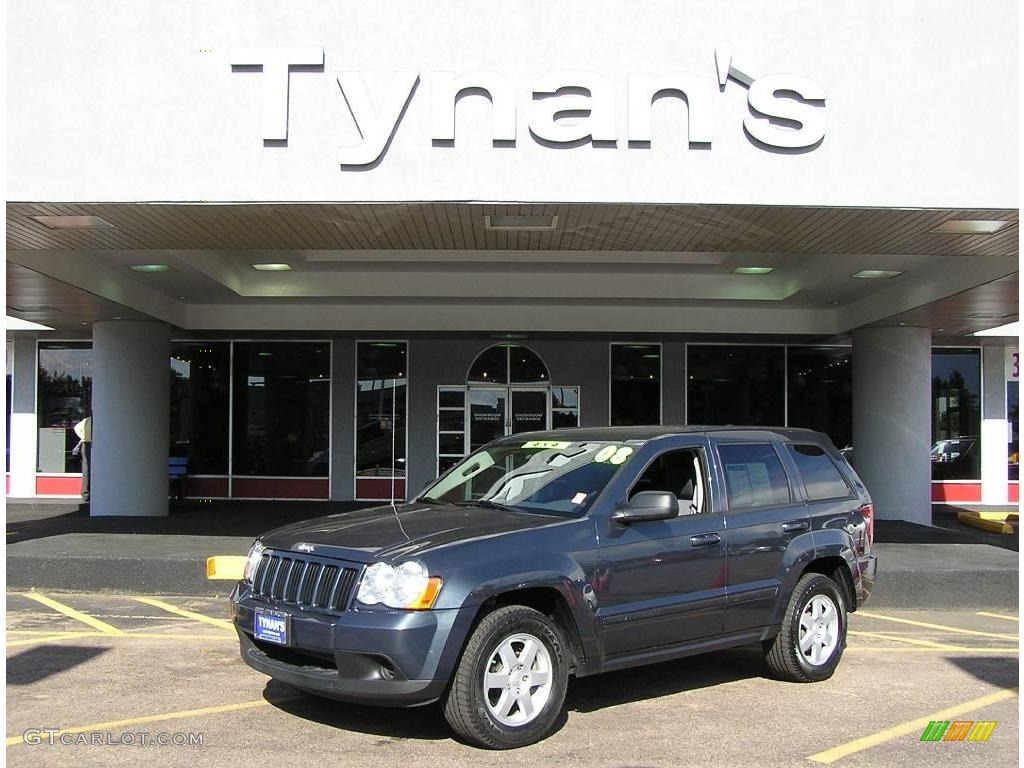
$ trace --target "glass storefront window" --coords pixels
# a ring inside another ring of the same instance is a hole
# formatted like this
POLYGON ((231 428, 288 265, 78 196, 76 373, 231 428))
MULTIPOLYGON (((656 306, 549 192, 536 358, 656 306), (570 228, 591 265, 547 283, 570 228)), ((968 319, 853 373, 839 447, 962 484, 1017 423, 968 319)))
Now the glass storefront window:
POLYGON ((438 456, 437 475, 442 474, 461 461, 465 454, 465 388, 456 386, 443 386, 438 388, 437 417, 437 452, 438 456))
POLYGON ((178 342, 171 345, 170 371, 171 375, 170 430, 170 456, 188 458, 187 470, 189 475, 226 475, 228 471, 230 344, 223 342, 178 342))
POLYGON ((726 425, 779 426, 784 424, 785 416, 784 402, 785 353, 783 346, 731 346, 687 345, 687 403, 688 423, 695 425, 726 425))
POLYGON ((37 424, 38 434, 37 470, 41 473, 81 473, 81 454, 74 452, 79 440, 73 429, 74 425, 91 413, 92 363, 92 345, 88 342, 40 342, 38 350, 37 424))
POLYGON ((550 381, 546 365, 540 357, 528 347, 514 344, 498 344, 487 349, 478 355, 471 366, 467 379, 469 384, 494 384, 498 385, 517 384, 546 384, 550 381))
POLYGON ((406 475, 406 424, 407 402, 407 346, 406 342, 375 341, 357 343, 356 474, 357 498, 364 499, 404 498, 404 479, 406 475))
POLYGON ((6 412, 7 416, 5 425, 6 429, 6 472, 10 473, 10 437, 13 395, 13 346, 11 342, 7 342, 6 347, 6 365, 5 369, 6 375, 6 412))
POLYGON ((1008 480, 1019 480, 1019 381, 1007 381, 1007 413, 1009 441, 1008 446, 1008 480))
POLYGON ((980 349, 933 349, 932 354, 932 444, 931 456, 933 480, 976 480, 980 478, 980 424, 981 358, 980 349))
POLYGON ((828 434, 835 446, 840 449, 852 446, 852 353, 850 348, 789 346, 787 356, 788 426, 813 429, 828 434))
POLYGON ((330 344, 326 342, 240 342, 234 344, 233 413, 233 474, 240 476, 304 477, 327 477, 329 467, 330 344))
POLYGON ((626 344, 612 343, 610 349, 610 425, 615 426, 656 425, 661 423, 661 347, 657 344, 626 344))
POLYGON ((551 388, 551 425, 553 429, 575 427, 579 425, 579 387, 561 387, 557 386, 551 388))

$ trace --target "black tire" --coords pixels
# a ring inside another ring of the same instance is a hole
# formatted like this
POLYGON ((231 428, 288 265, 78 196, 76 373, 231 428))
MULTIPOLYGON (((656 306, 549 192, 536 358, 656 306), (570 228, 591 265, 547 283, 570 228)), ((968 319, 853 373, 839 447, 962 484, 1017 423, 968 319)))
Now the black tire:
POLYGON ((789 600, 779 633, 765 648, 767 664, 774 676, 781 680, 804 683, 821 681, 831 677, 839 663, 846 645, 847 625, 846 605, 840 588, 831 578, 817 573, 803 574, 797 583, 789 600), (839 626, 838 641, 828 657, 820 664, 812 664, 799 649, 799 636, 801 616, 812 599, 819 594, 832 601, 837 609, 839 626))
POLYGON ((515 605, 497 609, 483 618, 471 635, 463 651, 445 701, 444 714, 451 728, 468 743, 489 749, 512 749, 535 743, 548 735, 562 711, 568 680, 569 662, 560 628, 552 619, 537 611, 524 606, 515 605), (527 633, 539 639, 545 646, 551 661, 551 689, 547 701, 533 720, 519 727, 499 723, 490 713, 484 698, 483 675, 491 656, 504 640, 517 633, 527 633))

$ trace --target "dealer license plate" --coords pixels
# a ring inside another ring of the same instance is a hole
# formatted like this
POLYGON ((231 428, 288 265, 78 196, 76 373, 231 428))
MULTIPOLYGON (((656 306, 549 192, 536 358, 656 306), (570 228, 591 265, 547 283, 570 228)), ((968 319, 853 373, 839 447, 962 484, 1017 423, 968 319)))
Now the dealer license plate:
POLYGON ((285 613, 260 609, 256 609, 254 617, 254 635, 255 639, 280 645, 288 645, 290 630, 290 616, 285 613))

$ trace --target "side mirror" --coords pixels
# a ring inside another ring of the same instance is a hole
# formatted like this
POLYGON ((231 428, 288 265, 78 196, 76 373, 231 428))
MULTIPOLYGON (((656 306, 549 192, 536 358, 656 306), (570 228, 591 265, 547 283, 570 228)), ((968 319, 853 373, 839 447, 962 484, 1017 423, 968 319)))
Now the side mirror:
POLYGON ((662 491, 643 491, 636 494, 626 503, 612 515, 612 519, 625 524, 638 521, 660 520, 673 518, 679 515, 679 503, 677 498, 673 493, 662 491))

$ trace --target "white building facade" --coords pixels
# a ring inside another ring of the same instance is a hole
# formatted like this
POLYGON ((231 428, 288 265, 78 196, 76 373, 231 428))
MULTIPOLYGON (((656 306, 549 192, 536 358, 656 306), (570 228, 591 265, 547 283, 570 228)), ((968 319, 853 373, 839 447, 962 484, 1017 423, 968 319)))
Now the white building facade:
POLYGON ((169 456, 185 460, 181 495, 214 498, 390 499, 408 497, 460 456, 499 434, 560 425, 738 423, 813 427, 849 448, 884 517, 930 522, 931 502, 1004 503, 1017 500, 1017 339, 973 334, 1018 320, 1017 4, 1013 3, 698 2, 478 3, 93 3, 20 0, 8 10, 8 314, 54 330, 8 332, 8 496, 76 495, 81 481, 70 426, 88 412, 94 416, 92 514, 166 514, 169 456))

